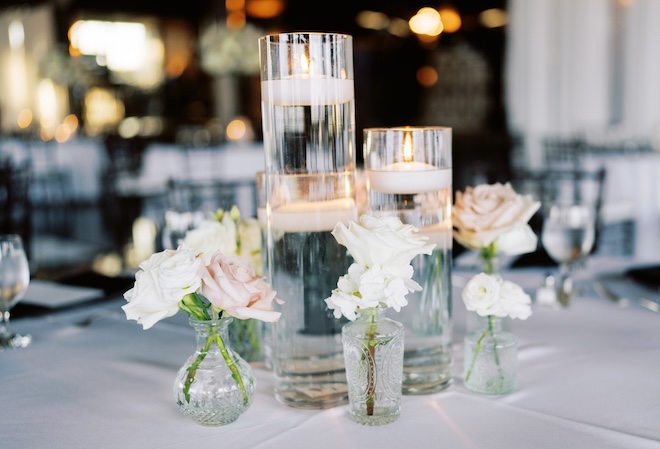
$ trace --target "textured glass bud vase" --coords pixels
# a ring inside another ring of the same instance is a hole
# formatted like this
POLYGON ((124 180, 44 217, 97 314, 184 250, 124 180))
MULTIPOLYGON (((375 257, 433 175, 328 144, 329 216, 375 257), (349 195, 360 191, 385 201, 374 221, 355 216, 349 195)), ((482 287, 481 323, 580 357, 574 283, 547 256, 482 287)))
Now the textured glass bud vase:
POLYGON ((518 341, 516 336, 508 330, 503 329, 502 319, 494 316, 479 316, 475 313, 470 312, 474 328, 466 334, 464 341, 464 386, 475 393, 498 395, 509 393, 515 390, 517 386, 518 363, 517 359, 518 349, 518 341))
POLYGON ((351 417, 356 423, 372 426, 387 424, 396 421, 400 414, 400 404, 402 392, 404 341, 404 328, 402 324, 384 316, 385 309, 368 309, 362 311, 358 309, 358 317, 355 321, 345 324, 342 329, 342 338, 347 380, 349 391, 349 405, 351 417))
POLYGON ((348 398, 341 338, 342 321, 335 319, 324 301, 336 287, 338 278, 345 274, 352 261, 346 249, 330 234, 339 221, 345 224, 358 219, 355 197, 355 107, 352 36, 329 33, 284 33, 263 36, 259 40, 260 50, 263 136, 265 153, 265 207, 266 239, 265 244, 266 276, 285 304, 276 306, 283 314, 272 326, 266 352, 274 373, 274 393, 277 400, 289 406, 305 409, 323 409, 345 404, 348 398))
POLYGON ((183 414, 201 425, 208 426, 219 426, 231 423, 249 408, 252 403, 256 385, 255 377, 251 366, 232 350, 228 336, 228 327, 233 318, 228 317, 217 320, 202 321, 190 318, 189 323, 195 330, 197 350, 180 369, 176 377, 173 390, 176 403, 183 414))

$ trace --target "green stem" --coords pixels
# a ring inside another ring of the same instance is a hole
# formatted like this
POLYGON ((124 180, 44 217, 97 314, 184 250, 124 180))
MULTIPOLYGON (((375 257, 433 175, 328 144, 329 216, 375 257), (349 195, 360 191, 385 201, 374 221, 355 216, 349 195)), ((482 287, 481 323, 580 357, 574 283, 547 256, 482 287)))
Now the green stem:
MULTIPOLYGON (((499 354, 497 346, 497 340, 495 336, 493 325, 496 318, 494 315, 488 315, 487 318, 488 322, 487 327, 478 340, 471 363, 470 368, 466 374, 465 380, 468 381, 476 362, 476 359, 482 347, 482 341, 489 333, 493 341, 493 354, 498 371, 499 376, 501 381, 503 381, 504 376, 500 362, 499 354)), ((485 273, 491 275, 495 274, 495 265, 494 260, 496 256, 496 248, 494 243, 491 243, 490 245, 481 249, 480 253, 480 257, 483 261, 485 273)))
POLYGON ((377 328, 377 312, 373 311, 368 315, 368 323, 365 332, 365 343, 369 350, 367 377, 367 382, 368 384, 366 406, 368 416, 373 416, 374 411, 376 383, 375 350, 376 343, 375 336, 377 328))
POLYGON ((185 380, 183 391, 185 398, 188 403, 190 402, 190 396, 189 389, 195 379, 196 372, 200 364, 205 358, 214 341, 218 346, 224 359, 240 389, 244 400, 244 404, 247 404, 249 399, 242 379, 237 367, 226 347, 222 338, 215 328, 209 325, 209 336, 204 347, 200 352, 189 368, 187 369, 188 373, 185 380))
POLYGON ((226 347, 222 338, 219 334, 215 333, 215 339, 217 344, 229 368, 232 373, 232 376, 236 381, 241 391, 245 405, 247 405, 249 399, 241 376, 235 363, 226 347))
POLYGON ((475 349, 469 370, 466 374, 465 380, 468 381, 474 368, 478 355, 482 348, 482 340, 488 335, 490 335, 493 341, 493 350, 494 356, 500 379, 502 382, 504 379, 504 374, 500 363, 499 354, 497 348, 497 340, 495 336, 494 329, 493 325, 496 317, 492 315, 488 315, 488 324, 486 330, 482 334, 478 340, 477 345, 475 349))

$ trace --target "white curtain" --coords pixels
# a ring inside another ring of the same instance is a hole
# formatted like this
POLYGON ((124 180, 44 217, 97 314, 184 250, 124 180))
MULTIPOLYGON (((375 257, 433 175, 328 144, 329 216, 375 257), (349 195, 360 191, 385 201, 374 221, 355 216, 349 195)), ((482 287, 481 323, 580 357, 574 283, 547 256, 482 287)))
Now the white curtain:
POLYGON ((615 126, 649 139, 660 121, 660 0, 508 0, 509 18, 505 72, 505 92, 510 130, 525 142, 524 164, 538 168, 542 162, 541 139, 546 136, 576 135, 591 130, 606 130, 615 126))

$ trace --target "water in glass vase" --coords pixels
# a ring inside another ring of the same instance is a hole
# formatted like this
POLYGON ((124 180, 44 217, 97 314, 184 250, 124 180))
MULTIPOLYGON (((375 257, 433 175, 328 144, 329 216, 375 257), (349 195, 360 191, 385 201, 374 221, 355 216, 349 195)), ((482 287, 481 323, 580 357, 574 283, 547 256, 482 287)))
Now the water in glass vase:
POLYGON ((282 316, 273 326, 272 345, 272 364, 275 377, 275 396, 280 401, 297 407, 314 409, 331 407, 348 401, 341 337, 341 327, 345 321, 335 319, 325 302, 337 284, 337 280, 346 273, 352 261, 345 247, 339 245, 331 233, 337 222, 347 223, 358 218, 353 198, 328 199, 320 201, 303 201, 301 197, 308 198, 309 191, 338 193, 351 178, 350 173, 322 176, 317 175, 271 176, 274 192, 288 192, 287 200, 293 198, 299 201, 283 203, 271 210, 269 241, 267 245, 269 278, 279 297, 286 302, 281 306, 282 316))
POLYGON ((447 387, 451 380, 452 352, 452 318, 451 273, 452 260, 451 209, 451 187, 447 185, 451 178, 451 169, 438 170, 441 174, 434 179, 440 179, 444 187, 434 191, 416 194, 396 194, 369 190, 369 209, 376 209, 379 213, 397 216, 404 223, 411 224, 419 229, 420 234, 429 237, 429 242, 437 244, 431 255, 418 255, 411 261, 414 269, 413 279, 424 289, 420 292, 414 292, 407 295, 408 305, 397 312, 392 310, 388 311, 388 316, 404 324, 406 332, 403 379, 403 394, 427 394, 439 391, 447 387))
POLYGON ((261 73, 262 121, 266 164, 265 175, 267 237, 266 242, 267 275, 278 295, 285 303, 281 306, 282 316, 272 327, 271 356, 275 380, 275 397, 280 401, 296 408, 319 409, 345 404, 348 398, 340 331, 342 322, 333 318, 324 301, 336 286, 338 278, 345 274, 352 260, 330 233, 338 223, 357 219, 355 200, 355 114, 352 39, 351 35, 330 33, 277 33, 259 38, 261 73))

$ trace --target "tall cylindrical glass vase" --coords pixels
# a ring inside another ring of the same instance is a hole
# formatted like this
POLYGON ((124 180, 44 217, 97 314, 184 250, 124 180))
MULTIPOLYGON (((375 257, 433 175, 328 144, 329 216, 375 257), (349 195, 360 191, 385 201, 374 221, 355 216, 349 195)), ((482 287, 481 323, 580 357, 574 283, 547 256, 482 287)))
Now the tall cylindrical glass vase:
POLYGON ((266 159, 265 176, 266 205, 265 210, 267 275, 278 295, 285 302, 281 307, 282 316, 273 326, 270 353, 275 380, 275 397, 280 401, 296 408, 319 409, 345 404, 348 398, 341 338, 342 321, 335 319, 324 301, 336 287, 338 278, 345 274, 352 260, 345 248, 337 243, 331 233, 337 223, 357 219, 355 196, 355 119, 352 37, 344 34, 322 33, 284 33, 263 36, 260 40, 263 133, 266 159))
POLYGON ((364 130, 364 155, 367 178, 368 208, 372 213, 396 216, 404 223, 413 225, 436 246, 431 255, 418 255, 412 261, 414 272, 413 278, 424 290, 407 295, 408 305, 390 317, 402 323, 406 329, 403 382, 403 394, 426 394, 440 391, 448 386, 451 379, 452 347, 452 305, 451 290, 452 236, 451 208, 452 204, 452 129, 447 127, 423 126, 388 128, 368 128, 364 130))

